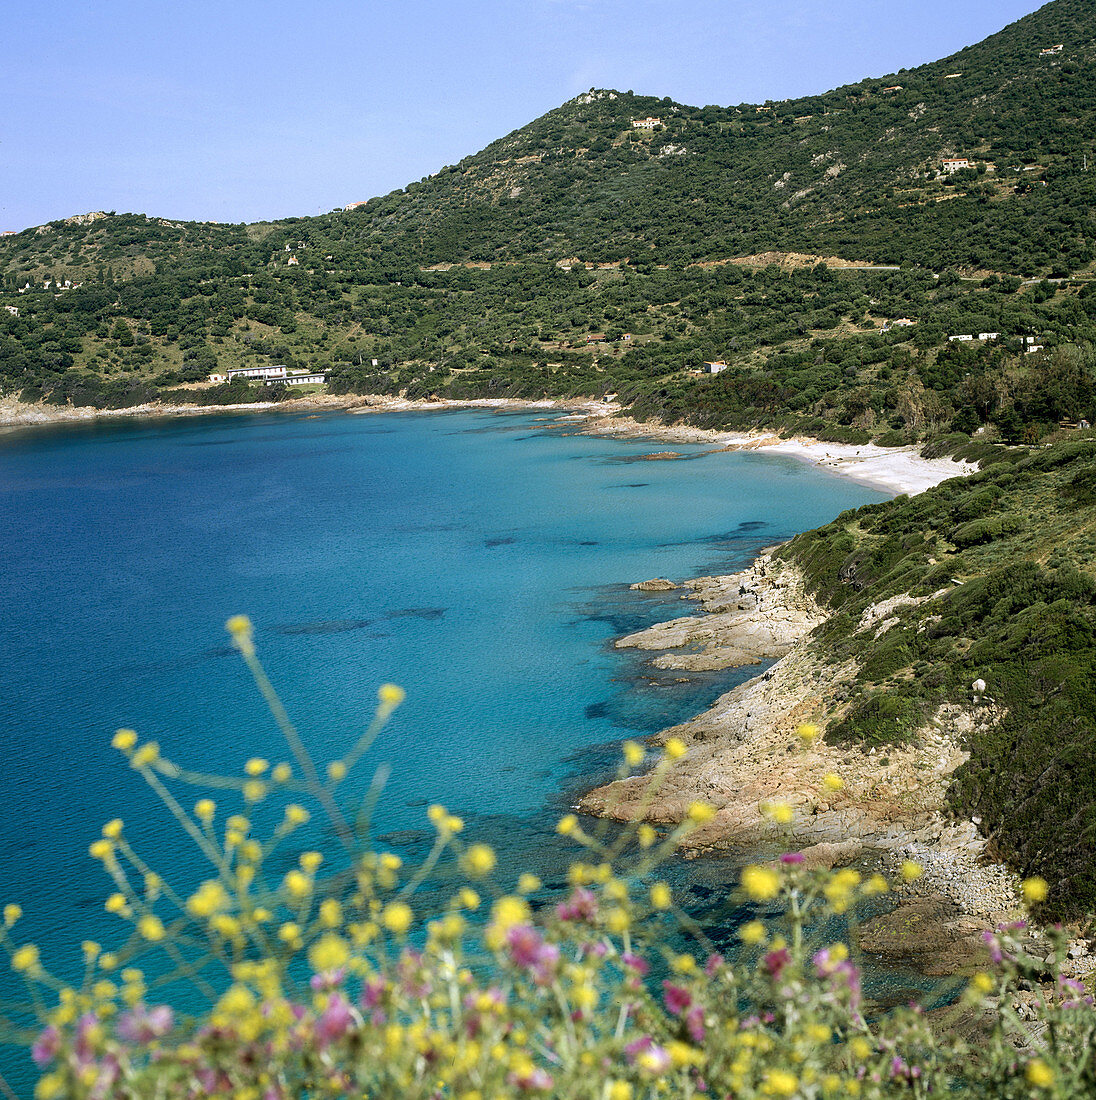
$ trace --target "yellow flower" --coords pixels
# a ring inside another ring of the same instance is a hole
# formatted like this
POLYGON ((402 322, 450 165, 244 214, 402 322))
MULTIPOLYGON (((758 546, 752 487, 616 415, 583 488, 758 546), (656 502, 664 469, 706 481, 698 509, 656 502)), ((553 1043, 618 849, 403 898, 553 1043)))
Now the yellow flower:
POLYGON ((778 824, 785 825, 790 824, 794 818, 794 811, 791 805, 781 800, 775 800, 763 804, 761 808, 764 814, 778 824))
POLYGON ((314 851, 308 851, 303 853, 299 858, 299 864, 304 871, 310 874, 314 874, 323 861, 323 857, 321 853, 314 851))
POLYGON ((283 784, 288 782, 292 775, 292 769, 287 763, 280 763, 274 767, 271 776, 275 783, 283 784))
POLYGON ((481 903, 480 896, 472 889, 468 887, 463 887, 457 896, 459 904, 465 908, 472 910, 477 909, 481 903))
POLYGON ((133 748, 137 742, 137 735, 135 731, 131 729, 118 729, 114 735, 112 741, 112 746, 120 751, 127 752, 133 748))
POLYGON ((763 1091, 770 1095, 785 1097, 792 1097, 798 1089, 798 1080, 796 1076, 783 1070, 776 1069, 768 1072, 765 1076, 763 1087, 763 1091))
POLYGON ((107 912, 118 914, 122 914, 127 908, 127 901, 124 895, 120 893, 114 893, 108 897, 104 906, 107 912))
POLYGON ((386 708, 393 708, 399 705, 404 701, 406 694, 403 688, 391 683, 382 684, 378 691, 378 697, 382 706, 386 708))
POLYGON ((152 914, 147 914, 140 919, 138 923, 138 931, 143 937, 151 942, 157 942, 163 939, 165 935, 165 929, 161 919, 152 914))
POLYGON ((195 805, 194 810, 195 816, 207 824, 211 823, 216 811, 216 806, 215 801, 205 798, 198 801, 195 805))
POLYGON ((251 777, 259 777, 269 768, 269 762, 262 758, 254 757, 248 760, 245 765, 245 773, 251 777))
POLYGON ((13 954, 11 960, 11 967, 18 972, 26 972, 39 968, 39 950, 35 944, 27 944, 17 949, 13 954))
POLYGON ((346 765, 341 761, 333 761, 327 765, 327 772, 329 779, 333 782, 340 782, 346 777, 347 771, 346 765))
POLYGON ((611 1082, 608 1092, 608 1100, 633 1100, 633 1090, 631 1084, 625 1081, 618 1081, 611 1082))
POLYGON ((670 887, 664 882, 657 882, 650 889, 650 897, 652 906, 656 909, 661 910, 666 910, 670 908, 672 904, 672 895, 670 887))
POLYGON ((907 883, 912 882, 921 877, 923 873, 923 867, 918 863, 911 860, 905 860, 900 867, 900 873, 902 877, 907 883))
POLYGON ((766 927, 760 920, 753 920, 741 926, 738 930, 738 936, 744 943, 755 946, 763 942, 766 938, 767 932, 766 927))
POLYGON ((978 971, 971 978, 971 986, 979 992, 986 995, 992 993, 994 989, 994 982, 992 976, 985 972, 978 971))
POLYGON ((114 854, 114 847, 112 843, 105 839, 100 839, 93 842, 89 847, 89 854, 94 858, 102 860, 108 860, 112 858, 114 854))
POLYGON ((626 764, 630 767, 635 768, 642 762, 646 754, 642 746, 634 741, 629 740, 624 743, 623 748, 623 753, 626 764))
POLYGON ((687 752, 687 748, 684 742, 678 737, 670 737, 666 742, 664 747, 666 757, 671 760, 676 760, 683 756, 687 752))
POLYGON ((886 879, 880 874, 877 873, 872 875, 864 885, 863 889, 863 893, 868 896, 879 894, 887 893, 890 888, 886 879))
POLYGON ((159 747, 157 742, 153 741, 147 743, 136 750, 131 758, 131 766, 138 769, 153 765, 159 760, 159 747))
POLYGON ((536 875, 526 872, 519 877, 518 886, 519 893, 525 894, 532 893, 540 889, 542 885, 541 881, 536 875))
POLYGON ((758 902, 771 901, 779 894, 781 883, 780 877, 774 870, 756 865, 751 865, 744 869, 741 876, 741 884, 751 899, 758 902))
POLYGON ((492 905, 492 913, 493 923, 498 927, 504 930, 529 920, 530 910, 527 902, 523 898, 512 896, 503 896, 492 905))
POLYGON ((246 615, 236 615, 229 618, 225 624, 225 629, 230 633, 234 635, 240 635, 250 633, 253 629, 251 621, 246 615))
POLYGON ((835 792, 840 790, 845 786, 844 781, 841 777, 834 773, 827 773, 823 779, 823 785, 829 790, 835 792))
POLYGON ((283 881, 286 889, 290 896, 299 899, 304 897, 312 890, 312 883, 310 878, 299 870, 292 870, 286 874, 283 881))
POLYGON ((657 832, 651 825, 644 823, 637 828, 637 838, 641 847, 646 850, 651 847, 657 839, 657 832))
POLYGON ((820 731, 819 727, 812 723, 806 723, 798 726, 797 731, 797 735, 802 743, 808 747, 814 743, 819 737, 820 731))
POLYGON ((714 818, 716 811, 714 807, 707 803, 700 801, 695 801, 690 806, 688 812, 689 819, 698 825, 702 825, 710 821, 714 818))
POLYGON ((10 903, 4 906, 3 915, 4 922, 6 927, 10 928, 19 920, 22 915, 22 909, 18 904, 10 903))
POLYGON ((556 828, 557 833, 564 836, 572 836, 578 829, 578 820, 575 814, 567 814, 558 821, 556 828))
POLYGON ((1023 880, 1022 889, 1024 900, 1029 904, 1039 903, 1045 901, 1048 891, 1048 883, 1041 876, 1033 876, 1023 880))
POLYGON ((873 1048, 869 1042, 862 1037, 858 1036, 852 1039, 849 1044, 850 1051, 855 1059, 860 1062, 866 1061, 871 1056, 873 1048))
POLYGON ((296 804, 291 804, 285 807, 284 815, 286 821, 289 826, 294 827, 307 823, 310 818, 309 812, 302 807, 296 804))
POLYGON ((1051 1067, 1043 1059, 1036 1058, 1027 1064, 1025 1071, 1025 1079, 1031 1085, 1038 1088, 1049 1088, 1054 1084, 1055 1076, 1051 1067))
POLYGON ((397 935, 404 935, 410 927, 413 920, 413 914, 410 906, 403 902, 394 902, 386 906, 381 916, 382 922, 389 931, 397 935))
POLYGON ((219 911, 228 908, 230 901, 228 894, 220 882, 211 880, 203 883, 195 893, 187 900, 186 907, 188 913, 194 917, 207 918, 219 911))
POLYGON ((343 938, 332 933, 327 933, 311 945, 308 955, 310 964, 315 972, 320 973, 334 971, 344 966, 348 960, 350 955, 349 945, 343 938))
POLYGON ((319 915, 320 923, 326 927, 331 928, 336 928, 342 923, 342 908, 338 900, 333 898, 327 898, 321 904, 319 908, 319 915))
POLYGON ((491 847, 485 844, 473 844, 461 857, 460 864, 465 873, 474 878, 479 878, 488 874, 495 868, 497 861, 495 853, 491 847))
POLYGON ((117 840, 121 835, 123 828, 123 824, 122 820, 116 818, 105 824, 102 829, 102 835, 106 838, 113 840, 117 840))
POLYGON ((255 803, 261 801, 266 795, 267 791, 267 787, 265 783, 257 779, 252 779, 245 783, 243 789, 243 794, 246 801, 250 803, 255 803))

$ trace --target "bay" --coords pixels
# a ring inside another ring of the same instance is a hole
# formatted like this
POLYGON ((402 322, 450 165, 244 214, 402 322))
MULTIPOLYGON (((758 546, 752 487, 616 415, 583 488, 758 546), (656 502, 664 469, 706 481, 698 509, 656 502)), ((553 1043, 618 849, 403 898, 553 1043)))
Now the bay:
MULTIPOLYGON (((0 902, 17 901, 26 911, 19 938, 37 941, 47 963, 72 972, 82 938, 116 939, 119 922, 101 911, 110 883, 86 853, 104 821, 117 816, 152 867, 169 878, 200 874, 192 849, 164 809, 109 743, 115 727, 131 726, 183 766, 238 775, 249 756, 285 760, 288 750, 222 628, 229 615, 246 612, 254 621, 259 652, 311 751, 322 761, 341 755, 370 718, 381 682, 399 683, 408 697, 349 787, 359 792, 381 762, 393 769, 376 817, 376 833, 411 850, 430 833, 425 806, 437 800, 467 818, 469 835, 499 845, 507 870, 531 864, 553 876, 563 855, 552 827, 571 794, 615 765, 620 741, 684 720, 759 669, 680 677, 654 674, 640 657, 611 649, 613 636, 690 610, 675 591, 661 596, 629 591, 628 584, 655 576, 680 578, 744 568, 760 549, 886 495, 787 458, 721 452, 683 461, 635 461, 662 445, 568 434, 552 413, 471 411, 378 415, 254 414, 57 428, 0 437, 0 584, 4 767, 0 771, 0 902)), ((704 447, 677 445, 680 454, 698 457, 704 447)))

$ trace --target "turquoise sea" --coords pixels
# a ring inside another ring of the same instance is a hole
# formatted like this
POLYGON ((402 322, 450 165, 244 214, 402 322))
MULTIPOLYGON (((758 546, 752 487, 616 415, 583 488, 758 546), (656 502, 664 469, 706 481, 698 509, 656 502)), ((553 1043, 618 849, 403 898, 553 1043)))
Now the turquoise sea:
MULTIPOLYGON (((612 637, 690 610, 677 596, 631 592, 628 584, 656 576, 680 578, 744 568, 759 549, 886 495, 793 460, 754 453, 709 454, 687 461, 637 461, 666 445, 575 436, 551 413, 474 411, 353 416, 341 411, 321 415, 263 414, 57 427, 0 436, 0 526, 3 536, 0 690, 5 754, 0 776, 0 900, 24 906, 19 937, 38 941, 46 963, 71 973, 83 938, 114 940, 119 927, 101 908, 111 885, 86 850, 105 820, 117 816, 154 869, 186 878, 201 871, 171 818, 109 744, 114 728, 130 725, 185 767, 238 773, 247 757, 287 758, 278 733, 222 627, 227 616, 243 612, 254 620, 259 652, 313 753, 324 759, 340 754, 372 714, 378 685, 389 680, 406 688, 407 701, 363 764, 364 783, 382 762, 393 769, 376 817, 376 832, 410 855, 427 835, 425 806, 439 800, 466 818, 469 834, 499 846, 505 868, 531 864, 551 881, 569 855, 551 828, 575 792, 615 768, 620 742, 683 720, 759 669, 697 675, 657 674, 635 653, 612 650, 612 637)), ((689 872, 697 910, 711 909, 728 869, 714 863, 689 872)), ((6 1075, 20 1077, 21 1055, 1 1059, 6 1075)))

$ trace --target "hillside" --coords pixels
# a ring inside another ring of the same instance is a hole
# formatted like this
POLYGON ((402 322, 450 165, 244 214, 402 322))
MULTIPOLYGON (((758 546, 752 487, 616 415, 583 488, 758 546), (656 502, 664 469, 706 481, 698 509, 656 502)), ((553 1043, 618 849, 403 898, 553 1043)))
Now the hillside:
POLYGON ((176 222, 135 214, 80 215, 0 240, 0 388, 30 401, 124 407, 150 400, 232 402, 269 398, 279 387, 208 384, 207 377, 228 368, 276 363, 329 372, 329 390, 461 397, 619 394, 641 416, 718 427, 778 426, 835 439, 902 442, 986 428, 1007 440, 1045 437, 1062 421, 1096 420, 1092 368, 1096 161, 1087 173, 1085 137, 1096 122, 1096 0, 1058 0, 951 58, 809 98, 769 104, 695 108, 628 92, 590 91, 427 180, 344 212, 244 226, 176 222), (718 378, 691 374, 707 360, 729 364, 718 378), (948 158, 969 159, 971 167, 945 173, 948 158))

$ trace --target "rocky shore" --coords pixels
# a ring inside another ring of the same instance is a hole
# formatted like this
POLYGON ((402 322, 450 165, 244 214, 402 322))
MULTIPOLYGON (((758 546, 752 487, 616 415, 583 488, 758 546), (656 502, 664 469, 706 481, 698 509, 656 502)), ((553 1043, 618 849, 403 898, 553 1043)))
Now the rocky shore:
MULTIPOLYGON (((861 926, 862 949, 916 966, 930 975, 952 974, 974 965, 984 956, 983 931, 1022 914, 1018 881, 1010 871, 989 859, 977 822, 951 819, 944 798, 954 770, 967 759, 962 745, 972 729, 994 723, 1000 717, 990 704, 942 706, 910 744, 868 751, 800 736, 798 728, 839 714, 856 666, 830 666, 818 653, 810 633, 826 616, 806 592, 797 569, 764 552, 749 570, 728 576, 685 582, 682 599, 697 601, 703 610, 619 639, 616 645, 653 651, 658 667, 689 669, 727 668, 778 658, 765 672, 719 698, 708 711, 655 737, 657 741, 678 736, 688 749, 655 793, 648 791, 649 776, 632 776, 589 792, 577 807, 584 812, 620 820, 645 819, 660 826, 678 823, 698 798, 715 807, 715 817, 686 840, 684 850, 688 858, 721 851, 739 851, 754 859, 800 849, 812 865, 828 866, 852 864, 894 870, 907 859, 922 866, 923 877, 900 891, 895 909, 861 926), (773 802, 792 807, 792 822, 778 826, 767 811, 773 802)), ((880 605, 864 616, 859 629, 884 630, 894 607, 880 605)))

